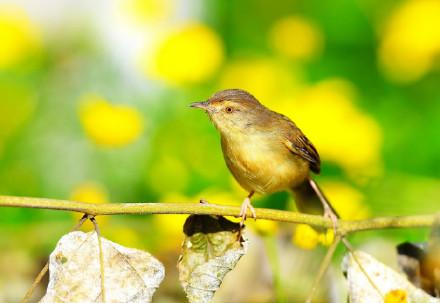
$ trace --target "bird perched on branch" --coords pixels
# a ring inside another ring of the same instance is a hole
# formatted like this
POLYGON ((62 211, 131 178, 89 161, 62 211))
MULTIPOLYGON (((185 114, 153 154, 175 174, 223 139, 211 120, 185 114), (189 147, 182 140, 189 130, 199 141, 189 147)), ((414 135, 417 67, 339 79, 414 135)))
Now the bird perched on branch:
POLYGON ((283 115, 272 111, 264 106, 252 94, 240 89, 227 89, 216 93, 206 101, 191 103, 191 107, 203 109, 208 115, 220 133, 222 150, 227 166, 237 181, 249 194, 242 204, 240 214, 242 226, 249 210, 255 219, 256 213, 250 202, 251 197, 256 193, 266 194, 290 189, 293 193, 296 204, 299 211, 312 214, 323 214, 331 219, 335 226, 337 218, 336 214, 317 185, 310 177, 311 172, 319 174, 320 170, 320 158, 315 148, 303 133, 290 119, 283 115))

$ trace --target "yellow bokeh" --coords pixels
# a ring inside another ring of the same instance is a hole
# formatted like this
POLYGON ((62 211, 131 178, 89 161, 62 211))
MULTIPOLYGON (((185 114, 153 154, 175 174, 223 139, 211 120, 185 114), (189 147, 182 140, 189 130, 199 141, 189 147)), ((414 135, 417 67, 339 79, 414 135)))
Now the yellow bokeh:
POLYGON ((20 62, 24 59, 38 52, 41 46, 41 40, 39 31, 36 25, 30 19, 26 12, 21 7, 10 4, 0 4, 0 69, 11 67, 20 62))
MULTIPOLYGON (((155 215, 153 218, 154 226, 155 230, 159 233, 164 240, 159 242, 159 250, 165 250, 176 251, 180 249, 182 243, 184 238, 183 227, 188 215, 181 215, 177 214, 175 215, 155 215)), ((193 198, 175 192, 173 193, 171 192, 164 195, 160 198, 160 202, 165 203, 196 203, 193 198)))
POLYGON ((261 219, 254 220, 254 219, 250 217, 245 223, 246 227, 250 228, 257 233, 264 236, 268 236, 276 234, 278 230, 279 226, 278 222, 269 220, 259 220, 261 219))
POLYGON ((381 169, 380 152, 382 140, 381 130, 377 122, 369 115, 356 107, 354 103, 356 95, 353 87, 348 81, 337 79, 333 79, 320 82, 303 90, 297 98, 288 98, 272 105, 275 110, 287 115, 299 126, 316 147, 323 161, 332 161, 344 168, 349 174, 357 176, 364 176, 377 175, 381 169))
POLYGON ((298 224, 295 228, 294 232, 292 236, 292 242, 298 247, 307 250, 311 250, 315 248, 319 244, 326 246, 330 246, 334 241, 334 233, 332 229, 328 229, 324 231, 320 232, 310 226, 306 224, 298 224))
POLYGON ((107 147, 116 147, 126 145, 132 143, 142 134, 144 121, 140 113, 135 109, 126 105, 113 105, 103 98, 97 95, 86 95, 81 100, 80 109, 79 113, 81 122, 86 133, 91 140, 97 144, 107 147))
POLYGON ((218 71, 224 59, 224 51, 223 43, 219 36, 212 29, 205 25, 196 23, 191 23, 182 26, 167 34, 160 42, 152 55, 148 52, 144 53, 141 58, 141 65, 146 74, 151 77, 163 80, 169 83, 177 85, 192 84, 208 80, 218 71))
POLYGON ((121 13, 124 18, 136 24, 143 24, 156 21, 163 20, 172 15, 173 9, 175 5, 174 0, 118 0, 117 5, 117 11, 121 13))
POLYGON ((318 245, 319 241, 319 233, 314 229, 308 225, 304 224, 300 224, 296 225, 295 230, 293 234, 292 241, 295 245, 303 249, 309 250, 313 249, 318 245))
POLYGON ((320 184, 327 198, 331 201, 332 205, 338 213, 342 219, 347 220, 359 220, 367 218, 369 215, 369 209, 365 202, 363 194, 352 187, 344 183, 335 181, 331 182, 327 181, 320 184))
POLYGON ((385 295, 384 302, 385 303, 407 303, 408 301, 408 296, 406 291, 402 289, 396 289, 398 290, 393 290, 389 292, 385 295))
POLYGON ((309 60, 320 54, 323 46, 323 37, 319 29, 313 23, 302 17, 296 16, 289 16, 277 21, 273 26, 270 33, 270 44, 272 48, 285 57, 295 60, 309 60))
MULTIPOLYGON (((119 226, 116 227, 112 226, 112 228, 110 228, 104 231, 105 236, 112 240, 114 242, 127 247, 138 248, 142 245, 142 239, 136 231, 135 229, 127 227, 123 227, 119 226)), ((100 219, 100 217, 97 218, 100 219)))
POLYGON ((379 49, 379 56, 380 62, 387 76, 392 80, 399 82, 408 82, 415 81, 419 79, 431 70, 437 57, 440 53, 440 2, 437 0, 410 0, 405 2, 392 13, 385 27, 382 40, 379 49))
POLYGON ((153 221, 154 219, 154 228, 156 232, 160 234, 163 240, 158 243, 158 250, 173 251, 179 251, 184 238, 183 227, 188 215, 170 214, 167 215, 155 215, 153 221))
POLYGON ((318 241, 321 245, 326 246, 330 246, 334 241, 335 236, 334 235, 334 230, 332 229, 328 229, 324 232, 322 232, 318 234, 318 241))
MULTIPOLYGON (((85 182, 78 185, 73 189, 71 194, 70 199, 74 201, 90 203, 99 204, 108 203, 109 199, 107 191, 103 186, 94 182, 85 182)), ((107 223, 108 219, 108 216, 99 216, 95 218, 100 226, 107 223)), ((89 230, 94 228, 92 224, 88 221, 86 221, 83 226, 83 228, 89 230)), ((77 213, 73 213, 74 218, 78 221, 82 218, 82 214, 77 213)))
POLYGON ((220 81, 220 89, 238 88, 247 90, 262 102, 267 102, 272 103, 278 101, 280 98, 285 96, 286 92, 292 93, 299 90, 300 84, 299 76, 290 70, 286 69, 281 63, 265 58, 255 58, 253 59, 238 60, 227 65, 222 74, 220 81))

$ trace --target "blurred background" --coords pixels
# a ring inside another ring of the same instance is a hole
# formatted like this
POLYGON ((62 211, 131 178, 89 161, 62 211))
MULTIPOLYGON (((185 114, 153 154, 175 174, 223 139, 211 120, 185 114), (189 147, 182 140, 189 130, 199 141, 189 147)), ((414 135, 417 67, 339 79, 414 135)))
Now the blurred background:
MULTIPOLYGON (((190 102, 204 100, 221 88, 240 88, 248 90, 267 106, 292 118, 316 146, 323 160, 322 173, 317 179, 341 215, 348 220, 368 217, 433 213, 439 210, 440 192, 440 17, 440 0, 281 1, 124 0, 76 1, 18 0, 0 2, 0 194, 68 199, 95 203, 118 202, 198 202, 201 197, 213 203, 240 205, 246 193, 235 183, 224 163, 217 133, 204 113, 187 108, 190 102)), ((332 235, 318 234, 306 226, 257 221, 248 223, 251 246, 249 254, 241 260, 237 269, 227 276, 215 302, 303 302, 332 235)), ((60 238, 74 226, 79 216, 67 212, 0 208, 0 302, 18 302, 60 238)), ((104 237, 121 244, 150 251, 166 266, 167 276, 155 297, 155 302, 184 302, 184 294, 179 285, 176 268, 185 216, 172 215, 98 217, 104 237)), ((425 241, 429 231, 422 229, 366 232, 350 237, 355 247, 368 251, 392 267, 396 267, 394 246, 404 240, 425 241)), ((317 302, 344 302, 345 286, 339 265, 343 252, 341 248, 318 296, 317 302)), ((296 210, 288 192, 255 198, 254 206, 296 210)), ((44 282, 35 299, 45 291, 44 282)))

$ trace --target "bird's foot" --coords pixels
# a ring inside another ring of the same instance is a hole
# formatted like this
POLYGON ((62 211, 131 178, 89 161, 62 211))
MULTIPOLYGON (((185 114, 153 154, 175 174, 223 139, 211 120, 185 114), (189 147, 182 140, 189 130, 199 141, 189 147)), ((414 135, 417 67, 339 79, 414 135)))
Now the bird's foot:
POLYGON ((331 220, 333 226, 334 234, 338 233, 337 232, 338 224, 339 219, 335 212, 326 204, 324 204, 324 217, 331 220))
POLYGON ((337 214, 333 209, 327 199, 322 192, 317 184, 314 180, 309 178, 309 183, 312 188, 315 192, 321 202, 324 209, 324 217, 331 220, 332 222, 334 232, 335 236, 337 234, 338 222, 339 219, 337 214))
POLYGON ((247 210, 249 209, 251 213, 252 217, 252 218, 256 219, 256 212, 254 208, 251 204, 250 198, 248 196, 243 202, 241 206, 240 214, 239 215, 241 218, 240 227, 242 228, 247 217, 247 210))

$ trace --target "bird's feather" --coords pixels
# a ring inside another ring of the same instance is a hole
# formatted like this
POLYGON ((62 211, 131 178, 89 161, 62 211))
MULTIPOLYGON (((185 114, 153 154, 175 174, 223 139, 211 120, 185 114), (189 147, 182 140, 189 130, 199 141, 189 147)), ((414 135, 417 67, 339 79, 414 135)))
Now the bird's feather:
POLYGON ((284 143, 291 152, 297 155, 306 160, 310 163, 310 169, 315 173, 319 174, 320 170, 320 158, 318 153, 312 143, 308 140, 306 136, 302 134, 300 130, 297 128, 293 131, 298 133, 289 133, 284 143))

